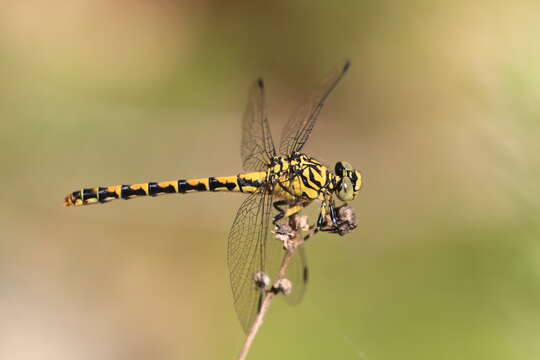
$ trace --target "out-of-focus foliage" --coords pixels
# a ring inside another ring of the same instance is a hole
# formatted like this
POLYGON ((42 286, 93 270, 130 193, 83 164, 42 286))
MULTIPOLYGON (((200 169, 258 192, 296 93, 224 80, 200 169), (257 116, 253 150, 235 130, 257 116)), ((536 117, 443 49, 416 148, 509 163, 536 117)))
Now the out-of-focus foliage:
POLYGON ((73 209, 61 207, 64 194, 78 187, 240 173, 240 122, 250 82, 260 75, 266 78, 272 129, 275 135, 303 96, 328 70, 348 56, 353 67, 325 108, 307 150, 325 163, 348 160, 365 173, 365 187, 354 205, 359 216, 360 229, 344 238, 323 234, 306 244, 313 275, 304 304, 291 308, 276 301, 253 348, 251 358, 426 359, 538 359, 540 355, 540 186, 540 105, 540 3, 533 1, 346 1, 338 2, 298 1, 66 1, 29 2, 5 0, 0 7, 0 359, 197 359, 234 358, 244 338, 232 307, 225 257, 227 232, 242 196, 219 194, 164 197, 73 209))

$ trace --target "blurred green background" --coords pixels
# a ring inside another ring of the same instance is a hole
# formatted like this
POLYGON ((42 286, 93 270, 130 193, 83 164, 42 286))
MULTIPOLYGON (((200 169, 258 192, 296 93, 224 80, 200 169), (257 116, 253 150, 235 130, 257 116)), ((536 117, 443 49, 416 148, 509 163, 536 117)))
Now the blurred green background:
POLYGON ((540 353, 539 137, 540 133, 540 4, 536 1, 245 1, 1 1, 0 10, 0 359, 232 359, 237 355, 244 338, 233 308, 226 264, 226 237, 242 196, 223 194, 172 196, 72 209, 61 207, 64 194, 79 187, 234 174, 240 172, 240 120, 246 104, 248 85, 259 75, 266 79, 270 119, 275 137, 304 94, 345 57, 352 60, 352 69, 326 105, 306 151, 323 161, 348 160, 365 174, 365 185, 355 205, 360 225, 357 231, 343 238, 322 233, 306 246, 313 276, 304 302, 295 308, 276 300, 252 350, 250 359, 539 359, 540 353))

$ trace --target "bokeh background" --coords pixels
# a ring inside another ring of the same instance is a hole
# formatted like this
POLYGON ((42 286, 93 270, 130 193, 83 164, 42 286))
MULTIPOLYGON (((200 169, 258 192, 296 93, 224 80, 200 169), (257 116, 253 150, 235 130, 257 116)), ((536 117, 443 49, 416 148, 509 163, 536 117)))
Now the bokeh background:
POLYGON ((69 359, 233 359, 244 341, 232 304, 226 262, 226 237, 242 195, 214 194, 163 197, 72 209, 62 207, 63 195, 79 187, 234 174, 242 170, 239 153, 240 121, 246 102, 248 85, 259 75, 266 79, 270 119, 275 136, 306 93, 341 60, 351 58, 352 68, 323 111, 307 150, 322 161, 349 160, 365 174, 365 186, 354 204, 359 217, 359 230, 343 238, 324 233, 306 245, 313 275, 304 303, 292 308, 280 300, 275 302, 250 354, 250 359, 538 359, 540 355, 539 134, 540 96, 540 3, 533 1, 257 1, 2 1, 0 12, 0 359, 69 359))

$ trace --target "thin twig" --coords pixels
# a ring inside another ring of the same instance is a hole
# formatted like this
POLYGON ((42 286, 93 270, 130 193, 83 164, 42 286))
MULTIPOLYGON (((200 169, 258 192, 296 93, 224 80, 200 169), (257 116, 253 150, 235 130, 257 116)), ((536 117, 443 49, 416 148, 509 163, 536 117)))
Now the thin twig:
POLYGON ((265 316, 269 308, 273 298, 278 292, 277 290, 279 281, 285 277, 285 273, 288 265, 294 253, 294 247, 286 250, 281 264, 278 273, 277 278, 272 288, 266 291, 266 295, 264 299, 259 312, 248 334, 239 356, 237 360, 245 360, 255 337, 257 333, 263 322, 265 316))
MULTIPOLYGON (((261 291, 266 291, 260 310, 247 336, 238 359, 239 360, 245 360, 257 333, 263 322, 265 316, 275 295, 282 291, 287 295, 290 290, 290 282, 287 291, 283 282, 287 268, 296 248, 305 244, 303 243, 316 234, 321 229, 317 226, 307 226, 307 216, 292 215, 289 219, 289 226, 285 225, 281 232, 278 225, 276 232, 276 239, 283 241, 285 252, 275 281, 270 289, 261 291), (309 231, 307 235, 301 237, 301 231, 309 231)), ((336 209, 336 220, 327 215, 325 221, 326 226, 325 229, 330 229, 331 232, 336 233, 342 236, 348 234, 356 228, 356 215, 353 209, 346 203, 336 209)))

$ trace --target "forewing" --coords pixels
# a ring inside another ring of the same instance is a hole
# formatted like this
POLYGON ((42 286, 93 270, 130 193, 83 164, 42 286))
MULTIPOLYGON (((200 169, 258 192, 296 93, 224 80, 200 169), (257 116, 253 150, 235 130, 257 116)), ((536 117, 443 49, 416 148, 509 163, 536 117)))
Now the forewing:
POLYGON ((266 114, 265 103, 265 96, 264 83, 262 79, 258 79, 252 86, 249 93, 248 104, 242 122, 242 134, 241 155, 243 164, 243 168, 247 171, 254 171, 265 170, 272 156, 275 155, 275 149, 269 128, 266 114))
POLYGON ((256 288, 253 275, 260 271, 265 271, 265 248, 266 240, 269 234, 269 225, 271 212, 272 196, 262 188, 260 193, 251 194, 242 204, 238 211, 230 232, 228 242, 228 264, 234 304, 239 320, 246 334, 256 317, 259 310, 263 294, 261 290, 256 288))
POLYGON ((297 110, 289 120, 283 130, 279 150, 281 155, 289 155, 295 152, 300 152, 307 141, 312 131, 319 114, 327 98, 337 85, 350 66, 350 62, 346 61, 344 64, 338 67, 322 81, 318 87, 313 92, 303 103, 297 110))

